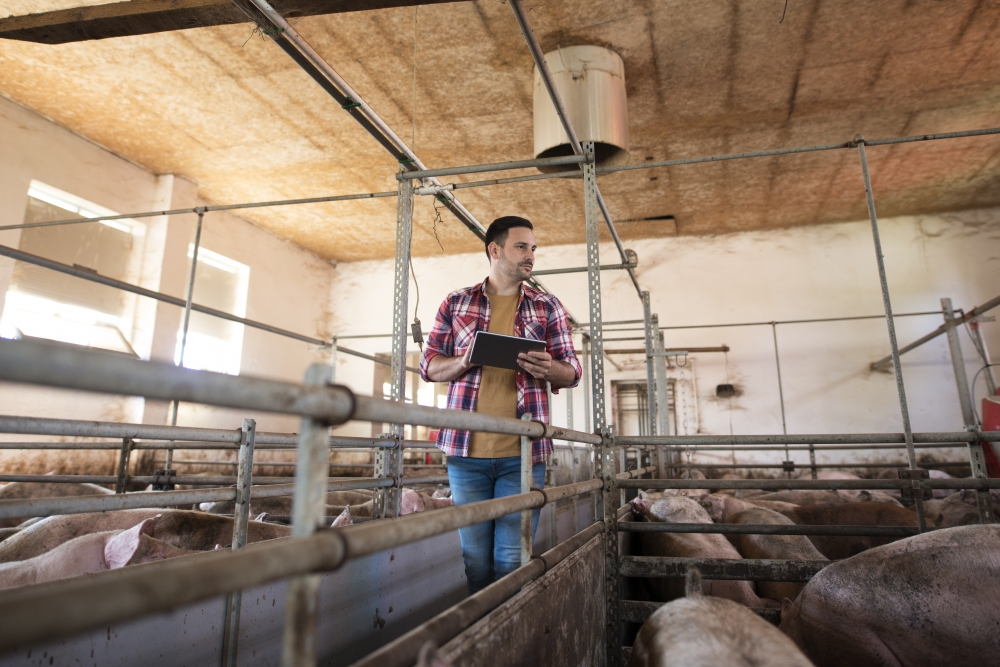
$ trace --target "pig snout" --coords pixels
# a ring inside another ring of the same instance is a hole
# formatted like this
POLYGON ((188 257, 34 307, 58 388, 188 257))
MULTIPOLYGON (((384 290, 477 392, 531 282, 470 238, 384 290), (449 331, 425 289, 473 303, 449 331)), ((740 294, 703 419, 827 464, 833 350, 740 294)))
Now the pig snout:
POLYGON ((636 519, 641 519, 649 509, 650 505, 649 501, 639 497, 637 497, 631 501, 633 517, 636 519))

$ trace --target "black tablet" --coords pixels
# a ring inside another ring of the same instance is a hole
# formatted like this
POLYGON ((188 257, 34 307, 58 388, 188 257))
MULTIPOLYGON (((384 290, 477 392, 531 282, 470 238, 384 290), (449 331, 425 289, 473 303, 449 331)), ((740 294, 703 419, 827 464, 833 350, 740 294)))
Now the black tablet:
POLYGON ((508 369, 518 371, 525 371, 517 362, 519 353, 534 351, 546 351, 546 342, 542 341, 478 331, 474 340, 470 361, 474 364, 508 369))

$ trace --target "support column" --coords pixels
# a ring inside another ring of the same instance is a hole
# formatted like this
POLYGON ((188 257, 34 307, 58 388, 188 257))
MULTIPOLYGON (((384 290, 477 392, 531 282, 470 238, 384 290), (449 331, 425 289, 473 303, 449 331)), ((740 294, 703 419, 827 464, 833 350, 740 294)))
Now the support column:
MULTIPOLYGON (((255 419, 243 418, 238 465, 234 519, 232 550, 236 551, 246 547, 249 520, 255 435, 255 419)), ((222 667, 236 667, 242 597, 242 591, 234 591, 227 596, 224 626, 222 667)))
POLYGON ((602 443, 596 453, 595 462, 596 473, 603 482, 603 487, 598 497, 598 517, 604 520, 606 632, 607 667, 620 667, 622 663, 621 626, 620 616, 619 553, 617 523, 617 486, 615 476, 614 441, 606 420, 601 284, 600 277, 599 234, 601 215, 598 203, 598 190, 594 160, 594 143, 589 141, 582 144, 588 160, 583 166, 587 249, 590 338, 590 361, 594 432, 602 435, 602 443))
MULTIPOLYGON (((663 336, 659 327, 658 314, 653 314, 651 320, 654 348, 654 375, 656 388, 657 412, 658 420, 655 434, 659 436, 671 435, 670 422, 668 381, 666 374, 666 358, 664 352, 664 345, 663 336)), ((660 448, 660 458, 658 474, 661 478, 665 478, 673 474, 674 453, 666 452, 664 448, 660 448)))
MULTIPOLYGON (((976 419, 970 388, 967 376, 957 328, 958 324, 955 318, 951 298, 942 298, 941 303, 949 347, 965 429, 971 431, 979 431, 979 425, 976 419)), ((987 475, 982 441, 978 441, 968 444, 972 477, 985 479, 987 475)), ((977 490, 977 507, 981 524, 993 523, 992 500, 989 490, 977 490)))
MULTIPOLYGON (((401 403, 405 402, 406 380, 406 349, 408 329, 408 304, 410 247, 412 233, 413 179, 402 179, 398 186, 396 244, 394 276, 394 304, 392 354, 390 376, 390 400, 401 403)), ((404 424, 394 424, 391 428, 392 435, 396 438, 397 446, 388 450, 381 450, 376 456, 375 476, 394 478, 395 486, 385 489, 381 489, 375 493, 376 516, 396 518, 400 515, 402 464, 402 441, 404 437, 404 424)))
MULTIPOLYGON (((526 436, 520 436, 520 464, 521 468, 520 483, 520 491, 523 495, 531 490, 532 472, 532 446, 530 438, 526 436)), ((520 563, 522 567, 530 562, 532 551, 532 509, 521 511, 520 563)), ((520 418, 525 421, 530 421, 532 417, 531 413, 526 413, 520 418)))
MULTIPOLYGON (((329 473, 329 427, 324 423, 303 417, 298 440, 291 538, 309 537, 325 525, 326 485, 329 473)), ((289 579, 287 591, 282 662, 283 667, 312 667, 316 666, 320 574, 310 574, 289 579)), ((323 364, 312 364, 306 372, 305 385, 326 386, 330 377, 330 366, 323 364)))
MULTIPOLYGON (((853 141, 858 147, 871 226, 886 320, 903 427, 909 470, 917 470, 917 464, 912 432, 899 356, 899 350, 896 335, 877 219, 863 136, 858 134, 853 141)), ((918 528, 921 533, 926 530, 925 516, 922 494, 915 479, 913 485, 918 528)))

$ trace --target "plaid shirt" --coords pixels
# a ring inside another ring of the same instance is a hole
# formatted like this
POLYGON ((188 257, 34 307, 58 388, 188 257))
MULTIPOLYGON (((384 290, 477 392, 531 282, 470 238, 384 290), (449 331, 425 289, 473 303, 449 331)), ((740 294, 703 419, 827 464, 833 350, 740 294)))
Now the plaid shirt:
MULTIPOLYGON (((429 362, 437 356, 461 356, 473 342, 476 332, 488 330, 491 313, 490 303, 486 295, 484 283, 453 292, 444 301, 438 311, 433 328, 424 347, 420 365, 420 375, 426 382, 429 362)), ((576 372, 572 387, 577 385, 582 374, 582 368, 576 356, 567 313, 556 297, 522 284, 514 325, 514 336, 547 341, 546 351, 555 359, 570 364, 576 372)), ((549 424, 549 408, 545 381, 536 379, 526 372, 517 372, 517 418, 529 412, 534 420, 549 424)), ((462 376, 450 382, 447 401, 447 409, 475 411, 482 374, 481 366, 474 366, 462 376)), ((449 456, 467 456, 472 432, 454 429, 441 429, 437 437, 436 445, 449 456)), ((542 463, 553 450, 551 438, 533 440, 532 455, 533 463, 542 463)))

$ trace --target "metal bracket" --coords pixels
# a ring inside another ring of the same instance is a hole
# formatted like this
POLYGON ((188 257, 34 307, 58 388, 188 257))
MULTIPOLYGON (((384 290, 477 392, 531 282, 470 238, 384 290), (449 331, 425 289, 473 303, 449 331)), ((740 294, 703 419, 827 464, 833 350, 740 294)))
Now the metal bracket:
MULTIPOLYGON (((915 499, 919 497, 922 500, 931 500, 933 495, 931 489, 925 489, 914 486, 910 488, 901 488, 901 495, 903 499, 915 499)), ((919 480, 920 479, 929 479, 929 471, 921 469, 897 469, 899 479, 919 480)))
POLYGON ((177 471, 173 469, 154 470, 154 481, 152 485, 152 490, 159 491, 171 491, 175 490, 175 484, 170 478, 177 476, 177 471))
POLYGON ((794 472, 796 467, 794 462, 790 460, 783 460, 782 463, 782 468, 784 472, 790 473, 794 472))

